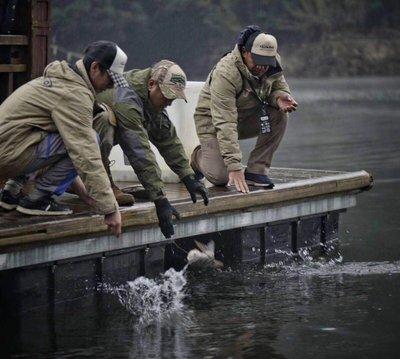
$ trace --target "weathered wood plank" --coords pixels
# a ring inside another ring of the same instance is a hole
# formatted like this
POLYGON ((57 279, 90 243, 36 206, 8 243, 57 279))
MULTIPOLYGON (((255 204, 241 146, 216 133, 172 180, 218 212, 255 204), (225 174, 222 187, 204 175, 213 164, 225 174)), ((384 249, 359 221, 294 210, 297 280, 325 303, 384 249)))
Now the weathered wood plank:
MULTIPOLYGON (((209 205, 205 207, 200 200, 194 205, 188 198, 185 202, 173 203, 183 218, 205 216, 269 204, 302 199, 334 193, 357 190, 369 187, 372 182, 371 176, 365 171, 344 173, 318 178, 307 179, 289 183, 279 184, 272 190, 256 190, 246 195, 240 194, 232 190, 211 198, 209 205)), ((45 241, 68 237, 74 237, 78 240, 80 235, 105 233, 107 229, 103 222, 102 216, 88 214, 84 215, 76 215, 62 219, 46 219, 39 222, 2 227, 0 231, 0 247, 40 241, 45 241)), ((124 230, 130 227, 156 225, 158 221, 153 203, 139 203, 132 207, 121 210, 124 230)))
POLYGON ((28 45, 29 41, 28 40, 28 36, 22 35, 0 35, 0 45, 28 45))
POLYGON ((24 64, 0 64, 0 73, 11 73, 22 72, 26 72, 27 70, 27 66, 24 64))

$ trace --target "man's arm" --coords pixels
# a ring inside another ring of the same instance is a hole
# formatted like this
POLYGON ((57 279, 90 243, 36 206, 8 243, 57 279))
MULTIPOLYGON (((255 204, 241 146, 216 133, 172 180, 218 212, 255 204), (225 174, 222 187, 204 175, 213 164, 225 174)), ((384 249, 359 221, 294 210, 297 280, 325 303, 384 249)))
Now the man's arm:
POLYGON ((197 203, 197 193, 203 198, 205 206, 208 204, 207 190, 203 184, 195 179, 194 172, 191 168, 184 149, 176 131, 175 127, 169 119, 167 113, 162 112, 157 119, 159 123, 154 130, 150 131, 150 140, 157 148, 167 164, 179 177, 180 179, 185 185, 190 195, 193 202, 197 203))
POLYGON ((278 98, 283 95, 291 94, 290 89, 287 83, 283 74, 281 74, 273 81, 270 94, 268 100, 269 104, 273 107, 279 108, 277 101, 278 98))
POLYGON ((241 164, 242 156, 238 140, 237 121, 238 116, 236 102, 236 90, 235 86, 229 78, 223 73, 219 73, 215 69, 210 87, 211 101, 210 107, 213 125, 215 126, 218 141, 221 154, 229 172, 241 170, 243 169, 243 165, 241 164))
POLYGON ((180 180, 188 175, 194 175, 194 173, 190 166, 189 162, 182 144, 177 134, 175 127, 169 119, 166 113, 161 113, 157 119, 160 123, 154 130, 150 131, 149 136, 150 140, 158 150, 168 166, 170 167, 173 172, 177 174, 180 180))
POLYGON ((95 132, 92 128, 92 101, 89 94, 76 93, 70 92, 62 98, 52 112, 52 117, 67 149, 69 155, 90 196, 94 201, 94 207, 98 213, 108 214, 118 211, 118 206, 110 186, 110 183, 104 168, 101 158, 100 151, 95 132))
POLYGON ((164 196, 164 185, 161 176, 161 171, 158 165, 154 154, 151 149, 148 134, 142 123, 142 111, 132 103, 118 103, 114 105, 114 110, 117 117, 117 130, 116 132, 117 140, 144 188, 148 191, 151 201, 164 196))
POLYGON ((166 238, 170 238, 174 233, 172 218, 174 216, 179 220, 179 214, 164 195, 164 186, 161 177, 161 171, 157 163, 153 152, 151 149, 147 131, 142 124, 142 113, 139 108, 135 107, 133 103, 121 103, 114 106, 118 121, 116 134, 118 142, 136 173, 141 183, 149 194, 150 200, 154 201, 159 222, 160 229, 166 238))
MULTIPOLYGON (((106 173, 102 162, 100 152, 95 133, 92 128, 92 118, 93 104, 89 94, 83 94, 79 92, 73 93, 71 92, 64 96, 53 110, 51 115, 67 149, 69 155, 75 167, 87 190, 86 195, 90 199, 90 203, 97 212, 105 215, 105 223, 112 232, 118 237, 121 233, 121 216, 106 173)), ((84 185, 80 182, 81 187, 84 185)))
MULTIPOLYGON (((237 117, 238 116, 236 102, 236 89, 234 84, 225 74, 214 71, 213 79, 210 86, 211 98, 211 109, 212 121, 215 127, 219 146, 221 154, 228 171, 229 179, 228 185, 234 185, 239 192, 248 193, 249 189, 244 177, 244 167, 241 162, 242 158, 242 153, 238 142, 237 117)), ((242 81, 239 73, 240 79, 242 81)))
POLYGON ((284 112, 291 112, 296 110, 298 105, 291 95, 289 87, 283 75, 280 75, 272 84, 271 92, 269 98, 269 102, 271 106, 275 107, 284 112))

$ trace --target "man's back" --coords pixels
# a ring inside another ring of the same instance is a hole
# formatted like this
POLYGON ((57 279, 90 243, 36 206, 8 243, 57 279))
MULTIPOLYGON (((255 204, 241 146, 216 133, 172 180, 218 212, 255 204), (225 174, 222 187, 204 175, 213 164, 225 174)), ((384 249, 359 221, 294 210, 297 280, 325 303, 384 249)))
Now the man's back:
POLYGON ((86 107, 91 107, 93 102, 93 95, 84 80, 76 73, 72 69, 65 61, 61 62, 55 61, 46 68, 43 76, 33 80, 24 85, 19 88, 0 105, 0 156, 2 159, 1 168, 17 160, 21 166, 29 161, 30 155, 27 149, 42 140, 46 133, 59 132, 52 117, 52 112, 61 105, 62 100, 71 93, 80 100, 79 106, 86 107))

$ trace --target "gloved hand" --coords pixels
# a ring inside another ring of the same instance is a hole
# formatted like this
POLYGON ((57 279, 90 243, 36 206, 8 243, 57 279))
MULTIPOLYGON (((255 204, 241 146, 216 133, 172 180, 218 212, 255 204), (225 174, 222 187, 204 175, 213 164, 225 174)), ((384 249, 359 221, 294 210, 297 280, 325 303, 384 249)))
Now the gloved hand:
POLYGON ((180 216, 178 212, 170 203, 167 198, 163 197, 154 201, 161 231, 166 238, 170 238, 174 233, 173 225, 172 220, 172 214, 179 220, 180 216))
POLYGON ((198 202, 197 201, 196 194, 200 194, 202 197, 205 205, 207 206, 209 202, 208 195, 206 188, 205 188, 204 184, 196 180, 193 175, 188 175, 183 178, 182 177, 182 181, 185 185, 190 195, 193 202, 194 203, 198 202))

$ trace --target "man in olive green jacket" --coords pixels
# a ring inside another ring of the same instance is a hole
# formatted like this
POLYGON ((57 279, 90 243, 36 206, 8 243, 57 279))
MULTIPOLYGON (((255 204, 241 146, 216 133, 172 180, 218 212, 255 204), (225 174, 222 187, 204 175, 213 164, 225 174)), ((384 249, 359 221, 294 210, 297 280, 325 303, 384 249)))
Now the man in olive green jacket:
POLYGON ((220 60, 209 75, 200 94, 194 117, 197 133, 201 144, 193 151, 191 164, 198 177, 204 176, 214 185, 235 185, 237 190, 245 193, 249 191, 248 184, 270 188, 274 185, 267 175, 274 154, 284 134, 288 117, 287 113, 296 110, 297 102, 291 97, 289 87, 284 78, 280 56, 277 52, 277 42, 273 36, 261 32, 258 26, 251 25, 245 28, 241 33, 237 44, 234 49, 220 60), (242 154, 238 140, 257 136, 257 142, 251 154, 245 172, 242 162, 242 154))
POLYGON ((182 69, 175 63, 167 60, 162 60, 150 68, 142 70, 131 70, 124 74, 129 86, 105 91, 98 95, 98 102, 106 104, 109 108, 94 119, 94 127, 100 136, 103 160, 108 168, 108 157, 114 144, 119 144, 149 196, 150 200, 155 203, 162 233, 168 238, 174 234, 172 223, 172 215, 179 216, 175 209, 171 206, 165 195, 164 184, 161 178, 161 171, 158 165, 154 154, 150 147, 150 142, 156 147, 165 160, 167 164, 179 177, 186 186, 194 203, 196 200, 196 192, 202 196, 206 205, 208 201, 206 190, 201 182, 196 181, 183 147, 177 135, 176 130, 169 118, 165 109, 176 99, 186 99, 184 92, 186 81, 186 76, 182 69))
POLYGON ((121 231, 121 216, 106 173, 103 166, 96 134, 92 127, 95 94, 118 83, 126 83, 122 75, 127 56, 117 45, 111 42, 101 41, 90 44, 87 48, 84 58, 72 66, 65 62, 54 61, 47 66, 42 77, 33 80, 19 88, 0 105, 0 176, 4 179, 9 179, 0 195, 0 206, 7 210, 16 209, 23 213, 33 215, 57 215, 70 213, 69 209, 59 204, 52 199, 53 194, 61 195, 78 174, 84 183, 91 203, 97 212, 105 215, 105 222, 117 236, 121 231), (45 172, 35 180, 35 187, 31 193, 21 198, 21 190, 28 176, 42 168, 46 168, 45 172))

